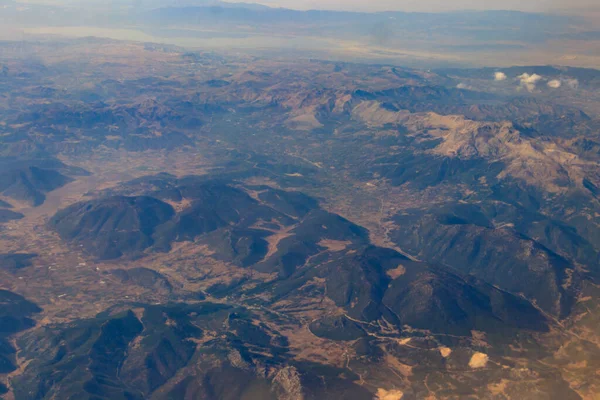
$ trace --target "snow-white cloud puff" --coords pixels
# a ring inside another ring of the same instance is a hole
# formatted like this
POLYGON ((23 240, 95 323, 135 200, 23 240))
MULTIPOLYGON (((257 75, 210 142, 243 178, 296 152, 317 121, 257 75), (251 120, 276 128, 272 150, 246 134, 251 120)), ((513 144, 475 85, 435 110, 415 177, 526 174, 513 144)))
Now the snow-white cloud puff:
POLYGON ((501 72, 495 72, 494 75, 494 80, 497 81, 503 81, 507 79, 507 75, 505 73, 501 72))
POLYGON ((530 92, 533 92, 536 88, 537 83, 544 78, 542 76, 535 73, 532 74, 524 73, 517 77, 519 81, 519 87, 520 89, 524 88, 530 92))
POLYGON ((547 86, 553 89, 557 89, 561 87, 562 85, 562 84, 561 80, 555 79, 547 82, 547 86))

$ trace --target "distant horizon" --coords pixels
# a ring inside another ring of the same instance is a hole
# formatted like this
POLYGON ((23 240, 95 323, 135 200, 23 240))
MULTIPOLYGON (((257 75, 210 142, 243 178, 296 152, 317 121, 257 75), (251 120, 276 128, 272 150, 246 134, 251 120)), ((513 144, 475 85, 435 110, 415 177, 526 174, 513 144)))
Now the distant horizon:
MULTIPOLYGON (((435 13, 481 11, 510 11, 540 13, 550 13, 585 14, 589 16, 600 15, 600 6, 596 0, 573 0, 568 2, 564 0, 537 0, 526 2, 518 0, 491 1, 461 0, 446 1, 436 0, 374 0, 368 1, 360 0, 214 0, 214 3, 249 4, 261 5, 269 7, 302 11, 318 10, 329 11, 362 12, 412 12, 435 13)), ((106 1, 94 0, 12 0, 18 3, 29 4, 64 5, 76 5, 80 6, 98 4, 105 6, 116 5, 120 3, 133 5, 145 3, 141 0, 110 0, 106 1)), ((162 6, 168 7, 177 6, 194 6, 195 0, 165 0, 162 6)), ((210 4, 212 0, 198 0, 197 6, 210 4)), ((162 1, 151 1, 157 5, 162 1)))
POLYGON ((248 0, 244 1, 232 0, 221 0, 228 3, 242 3, 257 4, 271 7, 305 11, 312 10, 323 10, 357 12, 418 12, 435 13, 469 11, 516 11, 538 13, 573 13, 578 14, 585 11, 600 12, 600 7, 595 0, 574 0, 568 2, 564 0, 541 0, 526 2, 515 0, 506 0, 497 2, 469 0, 448 1, 430 0, 373 0, 368 2, 363 0, 348 0, 344 1, 336 0, 248 0))

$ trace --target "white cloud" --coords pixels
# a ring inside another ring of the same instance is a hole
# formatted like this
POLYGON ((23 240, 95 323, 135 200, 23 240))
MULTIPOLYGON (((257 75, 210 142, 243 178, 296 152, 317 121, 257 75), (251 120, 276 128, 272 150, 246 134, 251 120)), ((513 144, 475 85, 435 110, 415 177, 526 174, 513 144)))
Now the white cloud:
POLYGON ((533 74, 523 73, 522 75, 518 76, 519 82, 520 87, 523 88, 527 89, 529 92, 533 92, 535 90, 537 82, 539 82, 542 78, 543 77, 539 75, 534 73, 533 74))
POLYGON ((469 89, 472 88, 468 85, 464 83, 459 83, 456 87, 456 88, 461 89, 469 89))
POLYGON ((497 81, 503 81, 507 79, 507 77, 505 73, 501 72, 495 72, 494 76, 494 80, 497 81))
POLYGON ((562 83, 560 80, 556 80, 550 80, 547 84, 549 87, 554 89, 559 88, 561 87, 562 83))

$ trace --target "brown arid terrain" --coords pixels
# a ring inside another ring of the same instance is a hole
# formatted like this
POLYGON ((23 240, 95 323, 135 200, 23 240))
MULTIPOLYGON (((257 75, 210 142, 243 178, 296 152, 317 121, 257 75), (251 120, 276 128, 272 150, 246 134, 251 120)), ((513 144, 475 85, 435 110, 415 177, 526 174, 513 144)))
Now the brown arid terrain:
POLYGON ((22 215, 0 223, 0 397, 7 399, 335 399, 599 399, 600 391, 600 71, 548 66, 466 70, 420 70, 381 65, 260 57, 185 50, 175 46, 85 39, 0 45, 0 133, 0 208, 22 215), (539 74, 533 86, 522 77, 539 74), (494 72, 503 72, 505 79, 495 81, 494 72))

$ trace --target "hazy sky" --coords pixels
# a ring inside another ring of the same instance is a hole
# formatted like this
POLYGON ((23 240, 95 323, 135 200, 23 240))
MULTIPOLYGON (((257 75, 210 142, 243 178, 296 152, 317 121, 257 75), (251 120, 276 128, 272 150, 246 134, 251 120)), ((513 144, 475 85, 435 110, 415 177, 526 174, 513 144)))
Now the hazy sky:
POLYGON ((144 0, 15 0, 24 3, 66 4, 82 6, 86 4, 118 4, 122 3, 131 4, 136 2, 168 5, 181 4, 189 5, 223 1, 234 3, 255 3, 269 6, 303 10, 314 9, 340 10, 374 12, 379 11, 409 11, 432 12, 463 10, 515 10, 537 12, 564 12, 585 15, 592 17, 600 16, 600 0, 161 0, 154 0, 150 1, 144 0))
MULTIPOLYGON (((494 1, 486 0, 245 0, 249 3, 258 3, 270 6, 298 9, 324 9, 370 11, 398 10, 405 11, 423 11, 430 12, 469 9, 475 9, 479 10, 486 9, 516 10, 545 12, 563 9, 567 10, 577 8, 600 8, 600 0, 498 0, 494 1)), ((231 2, 239 2, 244 0, 224 0, 231 2)))

